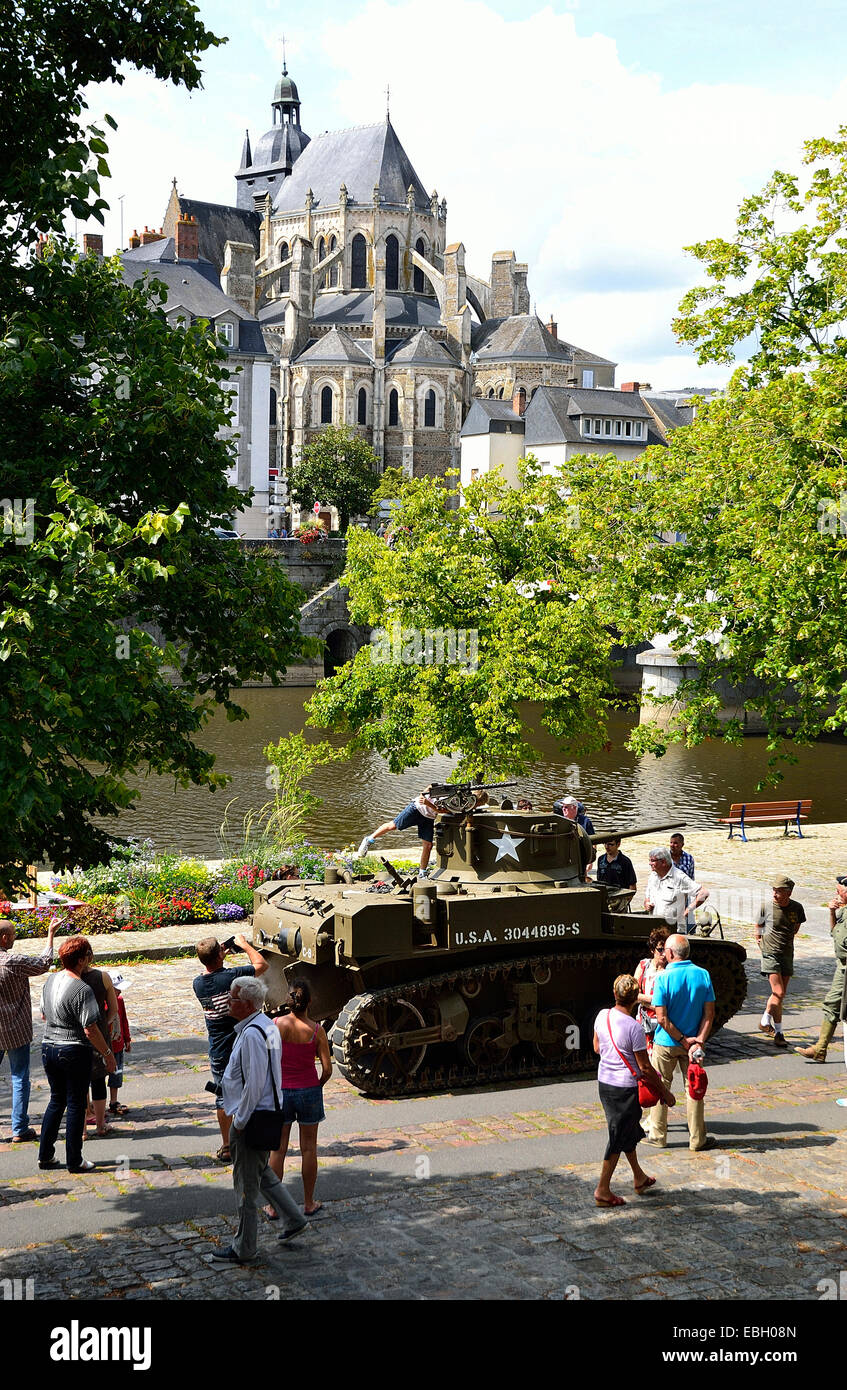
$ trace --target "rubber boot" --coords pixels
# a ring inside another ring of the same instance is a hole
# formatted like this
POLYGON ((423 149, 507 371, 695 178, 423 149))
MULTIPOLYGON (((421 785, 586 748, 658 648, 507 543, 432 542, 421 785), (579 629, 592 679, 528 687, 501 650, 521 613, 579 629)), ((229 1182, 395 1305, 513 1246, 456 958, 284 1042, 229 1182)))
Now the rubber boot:
POLYGON ((819 1037, 817 1042, 805 1048, 794 1048, 795 1052, 804 1057, 807 1061, 820 1062, 825 1061, 828 1048, 836 1029, 836 1023, 825 1017, 820 1026, 819 1037))

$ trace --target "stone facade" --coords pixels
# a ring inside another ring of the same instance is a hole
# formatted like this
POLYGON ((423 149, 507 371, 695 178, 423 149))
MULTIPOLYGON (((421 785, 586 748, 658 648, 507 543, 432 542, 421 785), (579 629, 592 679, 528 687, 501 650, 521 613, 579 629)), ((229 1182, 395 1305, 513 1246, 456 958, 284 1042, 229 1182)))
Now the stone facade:
POLYGON ((553 322, 545 328, 531 311, 527 268, 511 250, 494 252, 487 280, 468 271, 463 243, 447 241, 447 201, 423 187, 388 117, 377 125, 308 136, 301 125, 298 89, 285 69, 273 95, 273 126, 252 147, 248 131, 237 173, 237 208, 227 209, 181 199, 174 189, 166 218, 178 219, 182 205, 198 213, 207 256, 220 266, 223 291, 258 320, 272 362, 269 419, 269 523, 285 521, 286 478, 301 452, 329 424, 346 426, 369 441, 382 467, 400 467, 408 476, 442 476, 460 463, 460 434, 473 398, 509 399, 521 388, 529 399, 538 386, 613 386, 615 364, 559 340, 553 322))

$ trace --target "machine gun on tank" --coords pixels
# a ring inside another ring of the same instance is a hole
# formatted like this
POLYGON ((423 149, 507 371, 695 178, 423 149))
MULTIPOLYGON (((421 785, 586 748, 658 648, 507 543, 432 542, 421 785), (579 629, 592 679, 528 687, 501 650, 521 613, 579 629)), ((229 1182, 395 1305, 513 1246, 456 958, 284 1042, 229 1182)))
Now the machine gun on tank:
POLYGON ((487 784, 469 781, 461 783, 446 784, 432 783, 427 794, 432 801, 441 803, 445 811, 456 814, 470 814, 477 806, 477 793, 518 786, 517 782, 503 782, 487 784))

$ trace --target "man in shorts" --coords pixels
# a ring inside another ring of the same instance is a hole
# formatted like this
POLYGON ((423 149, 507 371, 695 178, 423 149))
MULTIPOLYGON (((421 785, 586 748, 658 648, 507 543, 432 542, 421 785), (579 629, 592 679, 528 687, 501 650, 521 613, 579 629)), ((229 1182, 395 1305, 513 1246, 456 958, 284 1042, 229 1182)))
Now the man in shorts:
POLYGON ((403 809, 394 819, 379 826, 373 833, 364 837, 357 850, 357 856, 361 858, 371 850, 377 839, 390 832, 397 830, 403 830, 415 825, 421 844, 419 877, 426 876, 433 843, 435 818, 441 810, 440 803, 432 799, 429 794, 431 789, 429 785, 417 798, 403 809))
POLYGON ((794 939, 806 917, 803 906, 791 897, 795 881, 784 875, 775 876, 772 885, 773 901, 762 905, 754 927, 757 945, 762 953, 761 974, 768 977, 771 993, 759 1026, 760 1032, 773 1037, 775 1047, 788 1048, 782 1026, 783 1005, 790 978, 794 970, 794 939))
POLYGON ((823 1015, 818 1040, 810 1046, 793 1049, 808 1061, 819 1063, 825 1062, 828 1048, 832 1041, 841 1013, 841 1004, 845 989, 845 976, 847 972, 847 876, 839 876, 836 881, 835 898, 828 904, 830 927, 836 959, 836 965, 829 991, 822 1005, 823 1015))
POLYGON ((216 1093, 217 1116, 222 1142, 216 1156, 222 1162, 230 1162, 229 1140, 231 1117, 224 1111, 221 1093, 222 1080, 232 1051, 237 1021, 230 1012, 230 987, 234 979, 247 976, 259 976, 266 972, 270 963, 241 935, 234 936, 234 941, 246 954, 251 964, 227 969, 224 964, 227 951, 213 935, 197 942, 196 953, 205 970, 193 980, 193 989, 203 1010, 208 1033, 210 1070, 216 1093))

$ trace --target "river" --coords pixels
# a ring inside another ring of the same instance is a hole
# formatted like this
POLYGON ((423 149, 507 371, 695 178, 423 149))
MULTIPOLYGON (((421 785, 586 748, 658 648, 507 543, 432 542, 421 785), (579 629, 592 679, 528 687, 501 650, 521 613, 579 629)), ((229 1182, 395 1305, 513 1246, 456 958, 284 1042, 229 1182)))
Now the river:
MULTIPOLYGON (((767 764, 766 739, 749 736, 739 748, 715 742, 690 750, 675 745, 664 758, 636 757, 622 746, 636 717, 619 714, 610 721, 611 750, 578 761, 564 757, 544 730, 532 735, 542 759, 533 774, 521 780, 517 794, 527 795, 537 807, 549 805, 555 797, 570 791, 584 802, 598 829, 612 824, 625 827, 680 819, 692 827, 706 828, 727 811, 731 801, 812 797, 815 822, 846 822, 847 742, 837 737, 799 751, 799 764, 788 768, 779 789, 756 794, 755 787, 767 764)), ((143 780, 137 809, 108 824, 119 834, 153 838, 156 848, 212 858, 222 854, 218 834, 229 800, 236 799, 229 811, 229 823, 237 832, 243 815, 262 806, 270 798, 263 747, 285 734, 302 729, 309 689, 260 689, 240 691, 239 700, 251 717, 235 724, 218 714, 203 732, 202 743, 216 754, 218 769, 233 777, 228 788, 212 793, 202 788, 174 789, 171 780, 155 776, 143 780)), ((452 761, 435 756, 405 774, 393 775, 379 755, 364 753, 317 770, 307 784, 324 802, 306 827, 306 838, 325 848, 342 848, 393 816, 430 781, 448 779, 452 761)), ((341 746, 343 739, 312 729, 307 737, 341 746)))

